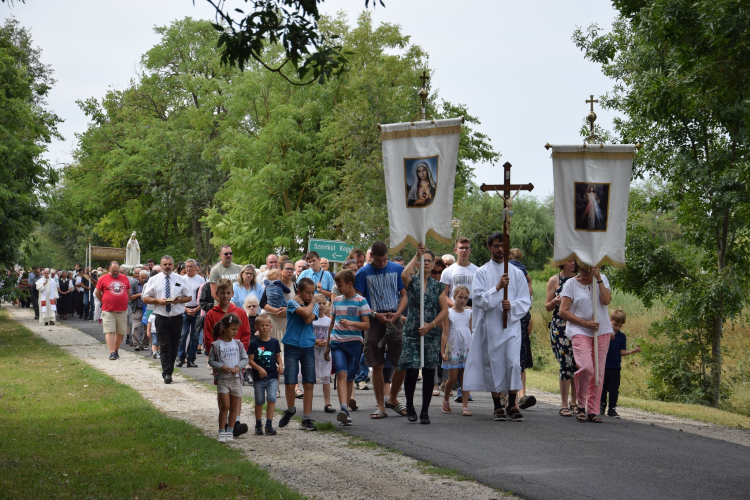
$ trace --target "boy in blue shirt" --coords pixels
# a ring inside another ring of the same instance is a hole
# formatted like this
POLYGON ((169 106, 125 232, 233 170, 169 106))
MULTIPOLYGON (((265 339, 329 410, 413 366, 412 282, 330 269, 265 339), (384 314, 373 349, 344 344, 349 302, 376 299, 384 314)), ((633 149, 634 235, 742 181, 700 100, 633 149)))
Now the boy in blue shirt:
POLYGON ((609 407, 607 414, 609 417, 620 418, 616 410, 619 393, 621 365, 621 357, 631 355, 642 351, 639 345, 633 350, 626 350, 626 335, 620 330, 626 321, 626 314, 621 309, 611 311, 610 319, 614 333, 609 345, 609 348, 606 360, 604 378, 602 384, 602 393, 599 413, 603 415, 607 405, 607 394, 609 394, 609 407))
POLYGON ((295 387, 301 370, 303 389, 303 416, 300 429, 313 431, 317 430, 311 418, 313 391, 313 387, 316 380, 314 347, 316 339, 312 323, 318 318, 319 312, 318 304, 313 301, 316 285, 310 278, 301 277, 297 282, 297 295, 287 303, 287 324, 285 334, 282 340, 284 347, 284 372, 285 394, 288 408, 280 420, 279 427, 285 427, 296 412, 295 401, 295 387))

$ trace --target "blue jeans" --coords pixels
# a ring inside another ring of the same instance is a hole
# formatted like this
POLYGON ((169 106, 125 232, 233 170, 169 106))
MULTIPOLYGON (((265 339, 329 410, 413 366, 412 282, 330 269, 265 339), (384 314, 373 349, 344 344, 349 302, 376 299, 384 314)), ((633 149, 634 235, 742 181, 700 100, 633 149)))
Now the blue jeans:
POLYGON ((277 399, 278 379, 266 377, 262 379, 253 379, 255 406, 262 406, 267 401, 270 403, 275 403, 277 399))
POLYGON ((362 342, 348 341, 350 342, 334 342, 330 344, 330 353, 332 360, 334 371, 337 376, 339 372, 347 372, 347 381, 354 381, 358 371, 360 359, 362 355, 362 342))
POLYGON ((316 382, 314 347, 302 348, 286 344, 284 346, 284 377, 285 385, 296 385, 301 367, 302 384, 315 384, 316 382))
POLYGON ((189 344, 187 350, 187 360, 193 362, 196 360, 197 347, 199 342, 199 336, 195 326, 197 315, 191 316, 186 313, 182 313, 183 321, 181 334, 177 356, 179 360, 184 361, 186 357, 185 346, 189 336, 189 344))
POLYGON ((90 305, 89 295, 88 291, 84 291, 83 294, 83 311, 82 309, 84 319, 89 319, 90 315, 89 314, 90 309, 89 305, 90 305))
POLYGON ((364 356, 364 354, 362 354, 360 359, 359 368, 356 374, 355 381, 357 383, 364 381, 369 375, 369 368, 366 363, 364 356))

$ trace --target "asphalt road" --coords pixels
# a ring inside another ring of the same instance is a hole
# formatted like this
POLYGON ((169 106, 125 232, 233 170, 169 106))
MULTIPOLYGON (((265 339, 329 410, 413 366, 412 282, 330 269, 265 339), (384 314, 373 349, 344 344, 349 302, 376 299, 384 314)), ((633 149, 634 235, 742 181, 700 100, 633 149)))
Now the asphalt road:
MULTIPOLYGON (((452 403, 453 413, 447 415, 440 412, 440 398, 433 398, 430 414, 432 425, 413 424, 389 410, 389 417, 381 421, 370 420, 369 413, 376 405, 371 391, 357 391, 356 396, 360 410, 352 413, 354 425, 346 428, 345 432, 397 449, 410 456, 459 471, 480 481, 527 498, 557 500, 563 498, 588 499, 750 499, 750 448, 735 444, 636 422, 606 418, 604 424, 579 423, 572 418, 558 417, 556 406, 541 404, 524 412, 524 422, 495 422, 491 420, 492 404, 489 394, 478 393, 470 406, 475 416, 462 417, 459 403, 452 403)), ((180 373, 199 380, 212 381, 204 356, 198 359, 199 368, 182 368, 180 373)), ((65 322, 104 342, 100 324, 74 319, 65 322)), ((324 414, 322 393, 316 386, 313 417, 318 422, 335 422, 335 414, 324 414)), ((421 406, 421 386, 417 386, 417 402, 421 406)), ((337 406, 336 393, 332 391, 333 405, 337 406)), ((154 374, 158 378, 160 371, 155 365, 154 374)), ((288 431, 298 432, 294 425, 288 431)))

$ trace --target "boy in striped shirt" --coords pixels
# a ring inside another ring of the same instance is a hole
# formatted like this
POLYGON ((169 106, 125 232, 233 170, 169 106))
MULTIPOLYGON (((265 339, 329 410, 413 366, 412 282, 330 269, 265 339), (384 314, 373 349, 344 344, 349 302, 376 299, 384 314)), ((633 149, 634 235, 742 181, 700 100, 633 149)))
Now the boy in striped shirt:
POLYGON ((337 391, 341 409, 337 416, 337 420, 344 425, 351 425, 352 421, 349 414, 347 403, 353 397, 354 381, 358 369, 362 350, 364 331, 369 329, 371 311, 366 299, 357 293, 354 287, 355 275, 351 270, 345 269, 336 274, 335 279, 336 285, 341 295, 334 298, 331 309, 332 320, 328 333, 328 339, 324 356, 326 360, 333 359, 333 366, 337 382, 337 391))

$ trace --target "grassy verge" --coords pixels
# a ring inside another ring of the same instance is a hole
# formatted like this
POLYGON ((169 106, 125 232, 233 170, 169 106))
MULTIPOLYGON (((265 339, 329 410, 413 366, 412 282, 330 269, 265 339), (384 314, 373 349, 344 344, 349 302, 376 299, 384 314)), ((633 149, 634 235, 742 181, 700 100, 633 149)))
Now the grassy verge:
MULTIPOLYGON (((750 417, 705 406, 700 405, 686 404, 640 399, 632 397, 620 396, 618 402, 619 406, 634 408, 657 413, 679 417, 741 429, 750 429, 750 417)), ((527 371, 527 383, 530 388, 537 388, 548 392, 559 393, 558 379, 556 375, 531 369, 527 371)))
POLYGON ((218 443, 190 424, 165 417, 134 390, 114 380, 39 338, 0 312, 0 481, 2 498, 153 498, 172 499, 209 498, 304 498, 270 478, 266 472, 244 459, 240 451, 218 443))

